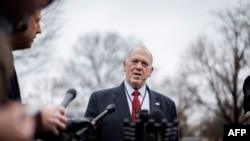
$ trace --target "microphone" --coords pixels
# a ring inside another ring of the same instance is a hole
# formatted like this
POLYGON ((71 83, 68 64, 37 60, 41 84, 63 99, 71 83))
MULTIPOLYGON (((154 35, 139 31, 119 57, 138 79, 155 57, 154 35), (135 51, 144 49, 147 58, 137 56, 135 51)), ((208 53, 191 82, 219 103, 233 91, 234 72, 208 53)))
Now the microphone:
POLYGON ((149 116, 149 111, 144 109, 143 108, 137 116, 137 120, 138 118, 142 121, 141 122, 145 123, 148 122, 149 116))
MULTIPOLYGON (((91 125, 93 125, 88 127, 94 127, 96 125, 96 121, 97 122, 103 118, 108 114, 113 112, 117 109, 116 108, 115 104, 110 104, 106 107, 105 111, 104 111, 101 113, 91 121, 91 125)), ((88 128, 85 127, 81 129, 76 132, 74 136, 75 139, 78 140, 82 139, 88 132, 88 128)))
POLYGON ((150 118, 154 119, 156 123, 161 123, 163 118, 163 114, 161 110, 157 109, 155 109, 155 110, 151 112, 150 117, 150 118))
MULTIPOLYGON (((149 133, 147 139, 150 141, 156 140, 157 141, 162 141, 163 135, 163 129, 162 129, 163 127, 162 122, 163 118, 163 114, 161 110, 157 109, 156 109, 153 111, 152 112, 149 117, 154 120, 153 128, 151 129, 153 129, 150 134, 149 133)), ((150 124, 149 127, 150 129, 150 124)))
POLYGON ((246 114, 249 110, 250 112, 250 76, 249 76, 244 80, 243 87, 243 92, 244 96, 243 103, 243 108, 246 114))
POLYGON ((62 105, 65 109, 68 105, 70 101, 71 102, 76 96, 76 92, 77 93, 75 89, 69 89, 66 93, 66 94, 63 100, 60 105, 61 107, 62 105))
POLYGON ((110 104, 106 107, 105 111, 104 111, 101 113, 96 117, 92 120, 92 124, 95 125, 97 121, 98 121, 103 118, 108 114, 114 112, 116 108, 115 104, 110 104))

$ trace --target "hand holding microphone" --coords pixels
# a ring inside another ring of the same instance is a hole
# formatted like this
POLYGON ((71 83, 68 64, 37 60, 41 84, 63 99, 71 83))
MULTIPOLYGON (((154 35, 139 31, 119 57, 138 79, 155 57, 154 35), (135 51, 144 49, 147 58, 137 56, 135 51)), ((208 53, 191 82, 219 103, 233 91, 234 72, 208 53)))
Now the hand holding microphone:
POLYGON ((65 109, 71 100, 72 101, 76 96, 76 90, 72 89, 69 89, 66 93, 66 94, 63 100, 59 106, 49 105, 51 106, 45 106, 40 109, 40 114, 38 115, 40 120, 38 122, 38 131, 47 133, 51 133, 55 135, 58 135, 60 131, 65 130, 67 123, 68 120, 65 115, 65 109))

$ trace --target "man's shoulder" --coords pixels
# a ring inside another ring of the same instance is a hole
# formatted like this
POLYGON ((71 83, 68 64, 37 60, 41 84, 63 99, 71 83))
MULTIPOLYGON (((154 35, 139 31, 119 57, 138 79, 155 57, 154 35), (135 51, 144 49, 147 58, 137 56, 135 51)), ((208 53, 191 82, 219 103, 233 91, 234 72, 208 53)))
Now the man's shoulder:
POLYGON ((95 91, 92 93, 102 94, 103 93, 107 93, 111 91, 115 91, 113 90, 117 87, 111 87, 113 88, 102 89, 95 91))
POLYGON ((93 92, 92 94, 97 95, 109 94, 114 93, 119 90, 121 86, 115 86, 117 87, 113 87, 105 89, 101 89, 93 92))
POLYGON ((174 103, 174 102, 171 98, 164 94, 156 91, 154 90, 150 90, 152 93, 159 97, 160 97, 160 99, 168 101, 174 103))

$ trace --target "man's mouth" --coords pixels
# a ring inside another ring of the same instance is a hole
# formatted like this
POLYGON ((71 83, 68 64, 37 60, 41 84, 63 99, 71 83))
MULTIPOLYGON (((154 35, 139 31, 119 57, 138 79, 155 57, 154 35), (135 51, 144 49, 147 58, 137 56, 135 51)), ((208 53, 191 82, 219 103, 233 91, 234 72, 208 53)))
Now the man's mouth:
POLYGON ((133 73, 133 75, 137 76, 141 76, 141 74, 139 73, 133 73))

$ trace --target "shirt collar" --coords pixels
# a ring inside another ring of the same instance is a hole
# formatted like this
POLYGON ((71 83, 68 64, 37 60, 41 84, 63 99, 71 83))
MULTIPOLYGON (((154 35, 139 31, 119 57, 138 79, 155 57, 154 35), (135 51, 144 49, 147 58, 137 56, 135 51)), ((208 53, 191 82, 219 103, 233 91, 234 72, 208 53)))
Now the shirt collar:
MULTIPOLYGON (((129 95, 131 96, 134 91, 135 91, 127 81, 126 80, 124 81, 125 87, 129 95)), ((140 92, 140 96, 144 97, 146 90, 146 85, 143 85, 138 91, 140 92)))

